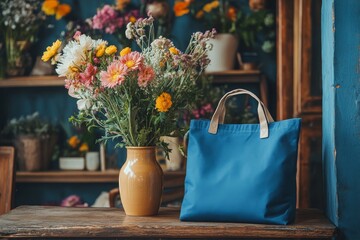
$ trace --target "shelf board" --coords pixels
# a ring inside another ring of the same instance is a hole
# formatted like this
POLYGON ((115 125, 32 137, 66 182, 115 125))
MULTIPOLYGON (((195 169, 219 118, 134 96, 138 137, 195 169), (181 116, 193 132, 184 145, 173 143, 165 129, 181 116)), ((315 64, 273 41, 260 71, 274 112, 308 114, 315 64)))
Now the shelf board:
POLYGON ((45 87, 60 86, 64 86, 64 82, 65 78, 61 77, 59 77, 56 75, 51 75, 49 76, 28 76, 9 78, 1 80, 0 81, 0 88, 27 87, 45 87))
POLYGON ((254 75, 262 73, 257 69, 255 70, 232 70, 217 72, 210 72, 206 74, 209 75, 218 76, 227 75, 233 75, 237 76, 246 75, 254 75))
MULTIPOLYGON (((16 175, 16 182, 21 183, 118 183, 119 170, 107 170, 105 171, 49 171, 29 172, 25 172, 19 171, 16 175)), ((180 178, 182 182, 185 176, 185 171, 164 171, 164 177, 165 181, 169 179, 180 181, 180 178)))
MULTIPOLYGON (((49 75, 47 76, 24 76, 20 77, 8 78, 0 80, 0 88, 6 88, 27 87, 51 87, 64 86, 64 82, 65 78, 63 77, 59 77, 56 75, 49 75)), ((261 73, 259 70, 230 70, 228 71, 207 73, 207 75, 214 76, 214 83, 225 83, 229 82, 238 83, 250 83, 259 82, 256 80, 261 73)))

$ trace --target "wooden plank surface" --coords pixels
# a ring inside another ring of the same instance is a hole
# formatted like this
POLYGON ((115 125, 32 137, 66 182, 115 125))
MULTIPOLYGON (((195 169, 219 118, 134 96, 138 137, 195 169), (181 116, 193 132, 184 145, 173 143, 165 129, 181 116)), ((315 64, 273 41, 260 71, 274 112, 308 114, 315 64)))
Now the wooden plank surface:
POLYGON ((335 234, 335 228, 318 210, 304 209, 298 210, 297 215, 296 223, 288 226, 255 224, 200 222, 179 222, 179 209, 175 208, 164 208, 160 209, 159 215, 150 217, 136 217, 126 216, 122 210, 114 208, 68 208, 47 206, 21 206, 4 215, 0 216, 0 237, 17 237, 21 238, 40 237, 44 238, 49 237, 54 238, 58 237, 63 238, 69 237, 76 238, 93 238, 97 237, 106 238, 219 238, 249 238, 253 237, 260 238, 329 238, 335 234))
MULTIPOLYGON (((89 183, 112 182, 110 183, 118 182, 119 170, 108 170, 104 171, 50 171, 28 172, 17 172, 16 177, 16 182, 21 183, 89 183)), ((185 171, 165 171, 164 176, 165 184, 174 185, 178 186, 180 181, 183 183, 185 175, 185 171)))
POLYGON ((64 86, 65 84, 64 79, 66 78, 59 77, 55 75, 54 76, 50 75, 52 76, 28 76, 9 78, 1 80, 0 81, 0 88, 19 87, 43 87, 60 86, 64 86))

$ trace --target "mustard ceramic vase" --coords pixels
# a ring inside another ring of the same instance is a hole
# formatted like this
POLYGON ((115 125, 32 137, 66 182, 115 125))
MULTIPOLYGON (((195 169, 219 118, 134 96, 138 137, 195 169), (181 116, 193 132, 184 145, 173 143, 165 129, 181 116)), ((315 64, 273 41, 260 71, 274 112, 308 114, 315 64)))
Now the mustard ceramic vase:
POLYGON ((157 214, 160 206, 163 187, 163 172, 160 166, 156 160, 155 147, 127 147, 127 159, 120 171, 119 178, 119 185, 121 201, 126 214, 132 216, 149 216, 157 214))

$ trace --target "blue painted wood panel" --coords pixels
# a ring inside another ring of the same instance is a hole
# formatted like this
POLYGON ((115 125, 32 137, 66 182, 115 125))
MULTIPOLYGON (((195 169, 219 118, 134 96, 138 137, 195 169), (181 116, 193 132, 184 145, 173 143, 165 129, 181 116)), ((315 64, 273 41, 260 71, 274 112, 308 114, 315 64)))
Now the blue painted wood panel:
POLYGON ((323 5, 322 20, 323 28, 322 33, 323 83, 323 156, 326 190, 327 212, 329 216, 340 229, 340 239, 360 239, 360 160, 360 67, 359 63, 360 51, 360 0, 324 0, 323 5))

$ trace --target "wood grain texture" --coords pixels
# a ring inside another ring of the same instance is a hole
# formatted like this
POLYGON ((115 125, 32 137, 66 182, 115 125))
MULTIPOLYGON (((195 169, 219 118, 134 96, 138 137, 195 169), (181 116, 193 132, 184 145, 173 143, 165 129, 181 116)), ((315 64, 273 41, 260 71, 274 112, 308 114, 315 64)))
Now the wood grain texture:
POLYGON ((64 83, 65 78, 60 77, 50 75, 52 76, 33 76, 17 77, 5 79, 0 81, 0 88, 4 88, 23 87, 39 87, 60 86, 65 86, 65 81, 64 83))
POLYGON ((160 209, 159 215, 151 217, 134 217, 126 216, 122 210, 111 208, 70 208, 54 207, 32 206, 21 206, 0 217, 0 237, 19 238, 25 238, 40 237, 45 238, 49 237, 54 238, 59 237, 64 238, 68 237, 75 238, 94 238, 96 237, 107 238, 222 238, 329 238, 335 235, 335 228, 318 210, 310 209, 304 209, 298 210, 295 224, 286 226, 276 225, 248 224, 236 223, 194 222, 179 222, 179 210, 174 208, 164 208, 160 209))
POLYGON ((0 147, 0 215, 4 213, 6 213, 10 211, 12 203, 13 188, 14 182, 14 148, 12 147, 0 147))
POLYGON ((312 147, 310 139, 314 139, 319 142, 321 138, 321 95, 314 95, 311 90, 314 80, 319 82, 322 80, 314 78, 314 69, 312 69, 314 57, 313 52, 313 42, 314 15, 318 16, 320 9, 314 9, 314 1, 308 0, 277 0, 277 55, 277 119, 280 120, 297 117, 304 119, 304 126, 301 131, 299 149, 297 180, 297 207, 304 208, 312 207, 310 191, 312 187, 310 171, 312 172, 311 166, 315 156, 320 160, 321 156, 316 156, 313 152, 319 150, 312 147))
MULTIPOLYGON (((17 172, 16 177, 16 182, 23 183, 90 183, 109 182, 114 183, 118 182, 119 170, 108 170, 104 171, 59 171, 25 172, 17 172)), ((165 186, 179 185, 179 181, 183 183, 185 175, 185 171, 164 171, 164 176, 165 186)))
POLYGON ((294 1, 284 0, 277 0, 277 69, 277 120, 281 120, 293 117, 293 92, 294 62, 294 1))

